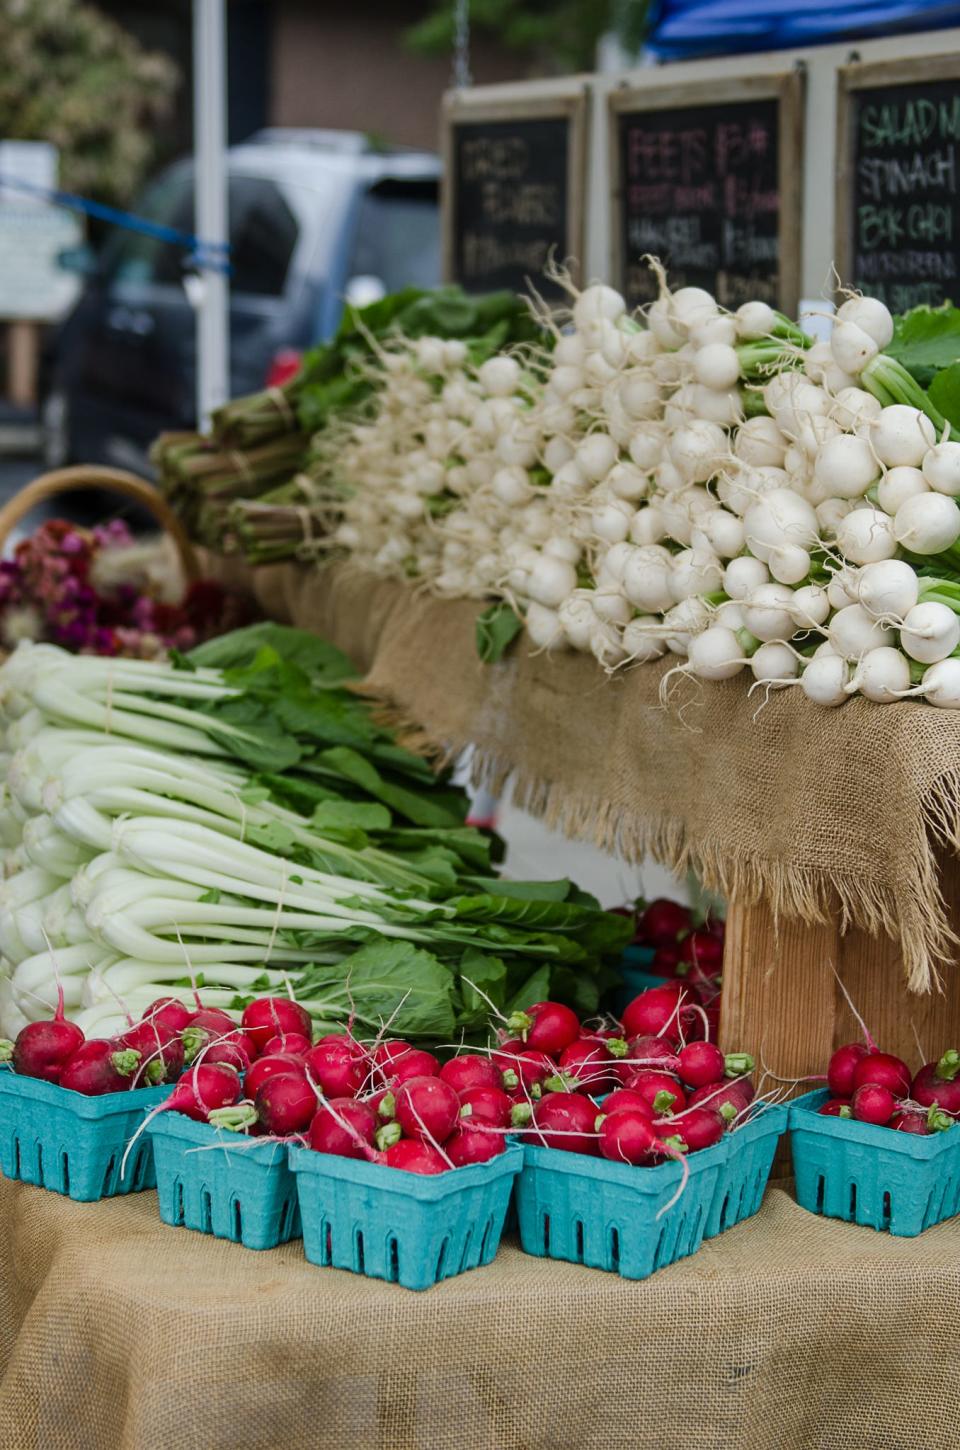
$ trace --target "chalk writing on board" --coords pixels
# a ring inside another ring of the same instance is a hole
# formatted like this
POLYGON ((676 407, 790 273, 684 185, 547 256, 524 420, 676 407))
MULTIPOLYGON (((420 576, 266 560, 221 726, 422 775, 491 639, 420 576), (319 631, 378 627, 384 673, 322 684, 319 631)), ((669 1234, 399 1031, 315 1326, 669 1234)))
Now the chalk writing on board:
POLYGON ((657 282, 642 261, 644 253, 657 254, 668 268, 673 286, 694 285, 710 289, 724 306, 735 307, 751 297, 778 303, 780 290, 779 108, 776 99, 621 114, 619 124, 622 242, 625 276, 621 279, 632 306, 654 299, 657 282))
POLYGON ((552 249, 561 261, 567 256, 568 156, 569 120, 565 117, 454 123, 453 275, 468 291, 505 287, 522 288, 528 276, 544 291, 540 275, 552 249))
POLYGON ((891 85, 853 92, 853 194, 850 200, 852 233, 852 277, 844 279, 878 297, 896 312, 924 303, 936 305, 949 297, 960 301, 958 227, 958 175, 960 171, 960 98, 955 80, 913 85, 891 85))

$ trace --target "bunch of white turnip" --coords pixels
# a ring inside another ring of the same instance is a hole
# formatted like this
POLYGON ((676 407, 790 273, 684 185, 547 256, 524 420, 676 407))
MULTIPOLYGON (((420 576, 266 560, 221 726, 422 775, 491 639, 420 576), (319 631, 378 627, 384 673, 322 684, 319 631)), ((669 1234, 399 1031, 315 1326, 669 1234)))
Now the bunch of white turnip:
POLYGON ((909 372, 885 352, 895 332, 891 313, 876 299, 852 295, 839 309, 829 342, 814 342, 768 304, 752 301, 730 315, 699 287, 669 291, 659 267, 660 295, 642 318, 629 316, 623 297, 603 284, 572 292, 569 316, 544 320, 550 347, 494 357, 477 368, 436 338, 396 344, 382 360, 383 376, 372 413, 349 427, 339 445, 335 471, 348 497, 338 541, 369 567, 422 579, 445 596, 504 596, 522 614, 527 635, 536 648, 589 650, 607 670, 676 653, 680 672, 713 682, 747 671, 766 686, 799 684, 811 701, 836 706, 858 692, 881 704, 920 694, 933 704, 960 709, 960 443, 909 372))

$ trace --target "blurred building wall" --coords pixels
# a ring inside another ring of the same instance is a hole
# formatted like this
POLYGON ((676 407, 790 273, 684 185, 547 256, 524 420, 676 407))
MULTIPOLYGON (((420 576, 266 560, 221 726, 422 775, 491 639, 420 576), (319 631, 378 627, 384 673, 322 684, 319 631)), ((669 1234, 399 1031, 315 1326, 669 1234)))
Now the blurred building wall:
MULTIPOLYGON (((411 53, 402 43, 403 31, 427 12, 424 0, 288 0, 274 0, 273 15, 270 122, 274 125, 335 127, 376 133, 393 143, 436 148, 438 141, 439 103, 451 75, 451 57, 427 58, 411 53)), ((471 63, 475 84, 513 79, 522 74, 523 60, 492 45, 472 42, 471 63)))

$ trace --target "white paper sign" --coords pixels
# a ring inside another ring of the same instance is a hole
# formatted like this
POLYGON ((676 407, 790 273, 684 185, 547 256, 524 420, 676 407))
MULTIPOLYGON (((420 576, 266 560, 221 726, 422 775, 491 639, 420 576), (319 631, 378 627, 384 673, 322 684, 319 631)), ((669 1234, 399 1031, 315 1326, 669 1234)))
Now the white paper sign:
POLYGON ((3 186, 4 180, 47 189, 57 188, 58 148, 45 142, 0 141, 0 319, 54 321, 62 317, 74 302, 81 284, 77 275, 62 269, 58 260, 60 252, 79 245, 83 239, 83 226, 76 213, 57 207, 14 186, 3 186))

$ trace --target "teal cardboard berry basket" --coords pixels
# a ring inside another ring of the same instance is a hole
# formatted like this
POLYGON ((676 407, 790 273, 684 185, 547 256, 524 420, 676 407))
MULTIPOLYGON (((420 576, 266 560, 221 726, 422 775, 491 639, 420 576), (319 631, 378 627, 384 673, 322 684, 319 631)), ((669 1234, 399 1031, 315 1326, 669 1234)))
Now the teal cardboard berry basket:
POLYGON ((681 1196, 667 1209, 682 1180, 682 1165, 671 1161, 652 1167, 640 1167, 527 1143, 524 1147, 524 1167, 517 1184, 516 1196, 522 1248, 531 1255, 559 1259, 613 1272, 630 1279, 641 1279, 700 1248, 726 1156, 726 1142, 689 1156, 689 1179, 681 1196))
POLYGON ((131 1152, 121 1177, 121 1165, 128 1145, 147 1114, 173 1090, 170 1085, 89 1096, 6 1069, 0 1073, 0 1168, 6 1178, 43 1187, 83 1203, 155 1187, 156 1183, 151 1142, 144 1132, 131 1152))
POLYGON ((810 1212, 870 1227, 897 1236, 914 1236, 936 1223, 960 1213, 960 1126, 926 1136, 903 1133, 886 1127, 819 1114, 818 1110, 831 1095, 825 1090, 815 1090, 790 1103, 790 1132, 798 1203, 810 1212))
POLYGON ((778 1141, 787 1124, 786 1108, 758 1110, 755 1117, 713 1146, 688 1156, 689 1180, 677 1201, 667 1208, 682 1183, 682 1166, 675 1162, 640 1167, 526 1143, 524 1169, 518 1181, 516 1196, 522 1247, 532 1255, 561 1259, 639 1280, 697 1250, 704 1239, 716 1235, 758 1212, 778 1141))
POLYGON ((296 1177, 303 1225, 304 1250, 308 1261, 394 1282, 413 1290, 424 1290, 445 1279, 491 1262, 498 1249, 513 1184, 521 1168, 524 1149, 509 1141, 502 1154, 484 1163, 465 1166, 434 1175, 420 1175, 364 1161, 344 1158, 294 1146, 289 1149, 290 1165, 296 1177))
POLYGON ((193 1120, 176 1111, 157 1115, 148 1128, 153 1143, 160 1214, 163 1222, 174 1227, 185 1227, 244 1245, 253 1250, 271 1249, 301 1234, 295 1182, 289 1169, 286 1144, 272 1140, 260 1140, 193 1120))
POLYGON ((789 1108, 785 1105, 759 1105, 750 1116, 723 1140, 727 1148, 727 1162, 718 1179, 717 1189, 707 1219, 704 1238, 713 1237, 758 1213, 770 1174, 780 1137, 788 1130, 789 1108))

